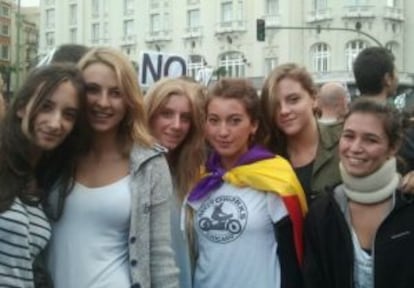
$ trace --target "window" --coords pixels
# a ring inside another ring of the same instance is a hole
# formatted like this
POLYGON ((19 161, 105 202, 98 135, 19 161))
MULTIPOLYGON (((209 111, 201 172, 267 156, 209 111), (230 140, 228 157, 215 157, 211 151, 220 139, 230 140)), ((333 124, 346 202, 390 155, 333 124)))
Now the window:
POLYGON ((196 78, 197 74, 200 70, 200 69, 204 68, 205 64, 205 61, 203 56, 194 54, 195 55, 190 55, 188 59, 187 70, 187 74, 188 76, 193 78, 194 79, 196 78))
POLYGON ((150 31, 153 32, 159 32, 161 30, 160 15, 161 14, 152 14, 150 17, 150 31))
POLYGON ((1 34, 5 36, 9 36, 9 25, 5 24, 4 23, 1 27, 1 34))
POLYGON ((327 8, 327 0, 313 0, 314 7, 313 7, 315 11, 322 10, 328 9, 327 8))
POLYGON ((397 5, 397 0, 387 0, 386 6, 389 7, 396 7, 397 5))
POLYGON ((134 0, 124 0, 124 15, 129 15, 133 13, 134 9, 134 0))
POLYGON ((323 43, 318 43, 314 45, 313 46, 311 52, 312 63, 313 71, 318 72, 327 72, 329 68, 329 62, 330 54, 329 49, 327 44, 323 43))
POLYGON ((265 13, 268 15, 275 15, 279 14, 279 0, 266 0, 266 8, 265 13))
POLYGON ((395 56, 397 56, 399 51, 399 44, 396 42, 388 42, 387 44, 386 42, 385 48, 386 48, 395 56))
POLYGON ((109 15, 108 14, 109 8, 109 1, 112 1, 110 0, 103 0, 102 6, 102 10, 103 10, 105 16, 109 15))
POLYGON ((195 27, 199 27, 200 25, 200 10, 198 9, 187 10, 187 26, 190 27, 194 28, 195 27))
POLYGON ((123 33, 124 37, 127 37, 133 35, 134 31, 134 21, 132 20, 128 20, 124 21, 123 29, 123 33))
POLYGON ((99 23, 93 23, 92 26, 92 41, 93 43, 97 43, 99 40, 99 31, 100 27, 99 23))
POLYGON ((347 67, 348 71, 352 71, 353 62, 356 56, 367 46, 365 42, 361 40, 353 40, 355 41, 348 42, 346 46, 346 51, 347 67))
POLYGON ((268 57, 266 58, 265 59, 265 75, 268 75, 278 64, 278 58, 276 57, 268 57))
POLYGON ((238 52, 227 52, 220 57, 219 64, 219 69, 224 69, 226 77, 244 77, 245 75, 245 63, 244 58, 242 54, 238 52))
POLYGON ((55 26, 55 10, 53 9, 47 9, 46 12, 46 27, 49 28, 54 28, 55 26))
POLYGON ((46 45, 49 47, 54 47, 55 45, 55 37, 54 32, 47 32, 46 35, 46 45))
POLYGON ((70 4, 69 11, 69 24, 72 25, 76 25, 77 23, 77 4, 70 4))
POLYGON ((8 17, 10 13, 10 11, 9 7, 5 6, 2 6, 1 11, 1 15, 4 16, 8 17))
POLYGON ((71 28, 69 32, 70 32, 70 42, 73 43, 77 43, 77 28, 71 28))
POLYGON ((221 3, 221 22, 231 22, 233 19, 233 4, 230 0, 230 2, 225 2, 221 3))
POLYGON ((126 46, 122 46, 121 48, 124 53, 129 56, 134 56, 135 52, 136 48, 135 50, 135 45, 124 45, 126 46))
POLYGON ((236 10, 236 17, 234 17, 238 20, 242 20, 243 18, 243 9, 244 3, 243 5, 243 0, 238 0, 236 10))
POLYGON ((104 22, 103 25, 103 38, 105 41, 109 40, 109 26, 108 22, 104 22))
POLYGON ((3 45, 5 44, 1 45, 1 59, 8 60, 9 60, 9 46, 7 45, 3 45))
POLYGON ((92 0, 92 15, 94 16, 98 16, 100 12, 99 9, 100 11, 99 7, 100 9, 99 1, 101 0, 92 0))
POLYGON ((367 5, 368 0, 346 0, 347 5, 350 6, 358 6, 367 5))

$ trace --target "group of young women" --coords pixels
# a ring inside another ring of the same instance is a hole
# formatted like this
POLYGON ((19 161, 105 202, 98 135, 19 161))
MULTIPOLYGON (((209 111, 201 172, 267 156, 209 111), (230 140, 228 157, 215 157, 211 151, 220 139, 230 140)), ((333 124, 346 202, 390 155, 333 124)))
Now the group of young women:
POLYGON ((414 256, 410 243, 414 230, 414 224, 409 219, 414 212, 411 196, 398 193, 400 177, 396 171, 395 153, 398 148, 401 131, 399 118, 390 107, 371 101, 357 101, 351 107, 342 127, 323 126, 316 122, 316 90, 309 72, 293 63, 276 67, 266 80, 260 98, 251 83, 243 79, 220 79, 209 90, 187 79, 163 79, 154 84, 144 97, 141 93, 133 66, 121 52, 110 48, 92 48, 83 55, 76 68, 68 64, 51 64, 35 69, 14 99, 1 123, 0 142, 0 286, 15 287, 71 287, 193 287, 197 288, 238 287, 410 287, 414 280, 409 265, 414 256), (45 259, 45 267, 34 265, 41 257, 45 259))

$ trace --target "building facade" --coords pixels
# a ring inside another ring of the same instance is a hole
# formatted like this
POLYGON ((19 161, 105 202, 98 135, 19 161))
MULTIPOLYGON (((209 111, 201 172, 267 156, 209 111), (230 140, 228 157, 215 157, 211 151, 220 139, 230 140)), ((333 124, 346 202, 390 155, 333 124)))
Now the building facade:
POLYGON ((40 52, 45 55, 56 46, 65 43, 78 43, 90 46, 109 45, 121 48, 132 60, 139 61, 140 51, 153 50, 184 55, 189 58, 188 75, 194 76, 200 68, 209 67, 228 76, 251 78, 258 87, 272 68, 281 63, 296 62, 306 66, 314 75, 317 82, 336 81, 346 82, 350 87, 354 83, 351 68, 353 59, 364 46, 382 45, 392 50, 395 55, 402 87, 414 86, 414 58, 413 54, 414 38, 413 20, 408 17, 408 11, 414 11, 414 2, 409 0, 293 0, 287 1, 275 0, 83 0, 40 0, 41 15, 40 32, 40 52), (265 20, 266 40, 260 43, 256 38, 256 22, 259 18, 265 20))
POLYGON ((12 39, 12 28, 12 12, 11 5, 9 1, 0 1, 0 71, 1 81, 0 79, 2 93, 7 93, 10 84, 11 64, 11 59, 10 55, 11 51, 12 39))

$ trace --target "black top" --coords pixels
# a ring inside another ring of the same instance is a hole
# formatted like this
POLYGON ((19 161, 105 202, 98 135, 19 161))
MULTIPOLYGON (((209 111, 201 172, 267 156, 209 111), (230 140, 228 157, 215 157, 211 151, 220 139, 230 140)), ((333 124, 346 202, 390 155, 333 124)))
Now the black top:
POLYGON ((314 160, 310 162, 310 163, 300 167, 294 167, 294 170, 301 184, 306 196, 307 202, 309 204, 311 200, 315 200, 311 197, 312 191, 312 174, 313 170, 314 160))

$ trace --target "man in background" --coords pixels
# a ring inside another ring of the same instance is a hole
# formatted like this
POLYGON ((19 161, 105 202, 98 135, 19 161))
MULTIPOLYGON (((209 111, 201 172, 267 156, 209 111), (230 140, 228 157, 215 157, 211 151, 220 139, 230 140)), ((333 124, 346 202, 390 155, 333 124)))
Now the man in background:
POLYGON ((341 83, 337 82, 329 82, 322 85, 318 94, 318 106, 321 113, 321 117, 317 120, 321 123, 326 124, 335 124, 342 121, 343 118, 347 111, 348 99, 348 90, 341 83))

